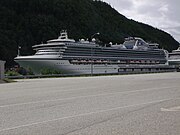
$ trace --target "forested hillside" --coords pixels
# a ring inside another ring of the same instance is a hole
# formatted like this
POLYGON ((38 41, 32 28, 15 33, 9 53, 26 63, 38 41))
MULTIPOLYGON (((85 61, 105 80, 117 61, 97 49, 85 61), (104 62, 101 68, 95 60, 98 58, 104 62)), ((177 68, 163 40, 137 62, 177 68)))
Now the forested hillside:
POLYGON ((49 39, 57 38, 59 34, 60 30, 64 29, 68 30, 70 37, 76 40, 80 38, 90 38, 91 35, 97 32, 101 33, 98 38, 105 43, 111 42, 116 43, 122 43, 125 37, 132 36, 136 36, 144 38, 147 41, 156 42, 160 44, 160 46, 170 51, 177 48, 179 44, 171 35, 160 30, 144 24, 128 19, 124 16, 120 14, 108 4, 100 1, 88 0, 0 0, 0 59, 6 60, 8 65, 13 65, 13 59, 17 54, 17 50, 18 46, 21 46, 21 54, 26 55, 33 54, 31 46, 39 43, 44 42, 49 39))

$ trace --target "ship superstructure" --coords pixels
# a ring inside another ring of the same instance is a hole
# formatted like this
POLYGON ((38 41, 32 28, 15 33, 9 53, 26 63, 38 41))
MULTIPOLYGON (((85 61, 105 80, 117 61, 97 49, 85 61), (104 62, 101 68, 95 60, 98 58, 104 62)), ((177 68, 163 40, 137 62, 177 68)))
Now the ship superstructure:
POLYGON ((116 73, 121 71, 121 65, 142 65, 146 66, 151 65, 163 65, 167 63, 167 52, 162 49, 158 49, 158 44, 147 43, 143 39, 135 37, 126 38, 124 43, 119 45, 116 44, 109 47, 103 46, 99 46, 101 45, 95 43, 95 38, 90 42, 83 39, 77 41, 68 38, 67 31, 62 31, 57 39, 49 40, 46 44, 42 44, 31 46, 37 52, 31 56, 16 56, 15 61, 25 68, 30 68, 35 74, 40 74, 43 69, 50 69, 57 70, 64 74, 69 74, 76 73, 80 74, 105 73, 116 73))
POLYGON ((168 61, 170 65, 180 65, 180 45, 177 50, 173 50, 172 53, 169 53, 169 60, 168 61))

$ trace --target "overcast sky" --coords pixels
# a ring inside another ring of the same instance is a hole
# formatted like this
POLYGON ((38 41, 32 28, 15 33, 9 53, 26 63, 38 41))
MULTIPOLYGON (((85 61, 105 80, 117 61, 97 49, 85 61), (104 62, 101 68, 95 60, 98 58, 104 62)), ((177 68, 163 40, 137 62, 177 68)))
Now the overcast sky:
POLYGON ((172 35, 176 40, 180 42, 180 0, 102 0, 108 3, 122 14, 128 18, 131 19, 144 23, 148 24, 152 26, 163 30, 166 31, 172 35))

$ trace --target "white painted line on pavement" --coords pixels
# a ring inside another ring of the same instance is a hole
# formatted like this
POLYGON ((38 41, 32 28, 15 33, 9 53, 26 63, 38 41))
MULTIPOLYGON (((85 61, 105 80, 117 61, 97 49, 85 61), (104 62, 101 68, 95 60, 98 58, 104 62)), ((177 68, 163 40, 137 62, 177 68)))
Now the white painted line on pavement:
POLYGON ((0 132, 10 131, 8 130, 13 130, 25 127, 28 127, 41 124, 45 124, 45 123, 57 121, 67 119, 79 117, 86 116, 99 113, 103 113, 111 111, 113 111, 125 108, 136 107, 144 105, 146 105, 158 103, 164 102, 172 100, 179 100, 180 98, 172 99, 172 98, 170 99, 165 99, 154 101, 149 102, 145 103, 139 104, 130 105, 117 107, 103 110, 91 112, 81 114, 75 115, 64 117, 59 118, 55 119, 49 120, 38 122, 27 124, 22 125, 8 128, 2 129, 1 128, 0 132))
POLYGON ((28 105, 32 104, 45 103, 58 101, 69 100, 84 98, 94 97, 103 96, 113 95, 120 94, 132 93, 141 92, 153 91, 159 89, 157 90, 163 89, 161 90, 165 89, 176 88, 178 87, 164 87, 160 88, 151 88, 139 90, 127 91, 116 92, 112 93, 113 92, 101 94, 92 95, 84 96, 79 96, 67 98, 63 98, 51 100, 46 100, 38 101, 30 102, 22 103, 12 104, 4 105, 0 106, 0 108, 12 107, 17 106, 28 105))
POLYGON ((161 111, 166 112, 175 112, 180 111, 180 106, 174 106, 176 107, 166 108, 161 108, 161 111))

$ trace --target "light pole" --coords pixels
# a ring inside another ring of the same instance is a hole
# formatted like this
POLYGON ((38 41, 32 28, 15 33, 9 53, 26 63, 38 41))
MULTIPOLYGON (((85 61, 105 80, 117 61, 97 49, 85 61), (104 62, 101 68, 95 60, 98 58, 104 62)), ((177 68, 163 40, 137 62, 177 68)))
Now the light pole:
MULTIPOLYGON (((91 76, 93 76, 93 57, 92 50, 93 52, 92 48, 92 44, 91 46, 91 76)), ((97 32, 99 33, 96 33, 91 36, 91 41, 95 35, 99 35, 101 33, 97 32)))
POLYGON ((18 46, 18 52, 17 56, 20 56, 20 52, 21 46, 18 46))
POLYGON ((91 41, 95 35, 100 35, 100 33, 98 32, 96 33, 91 36, 91 41))
POLYGON ((91 77, 93 74, 93 69, 92 56, 92 45, 91 47, 91 77))

